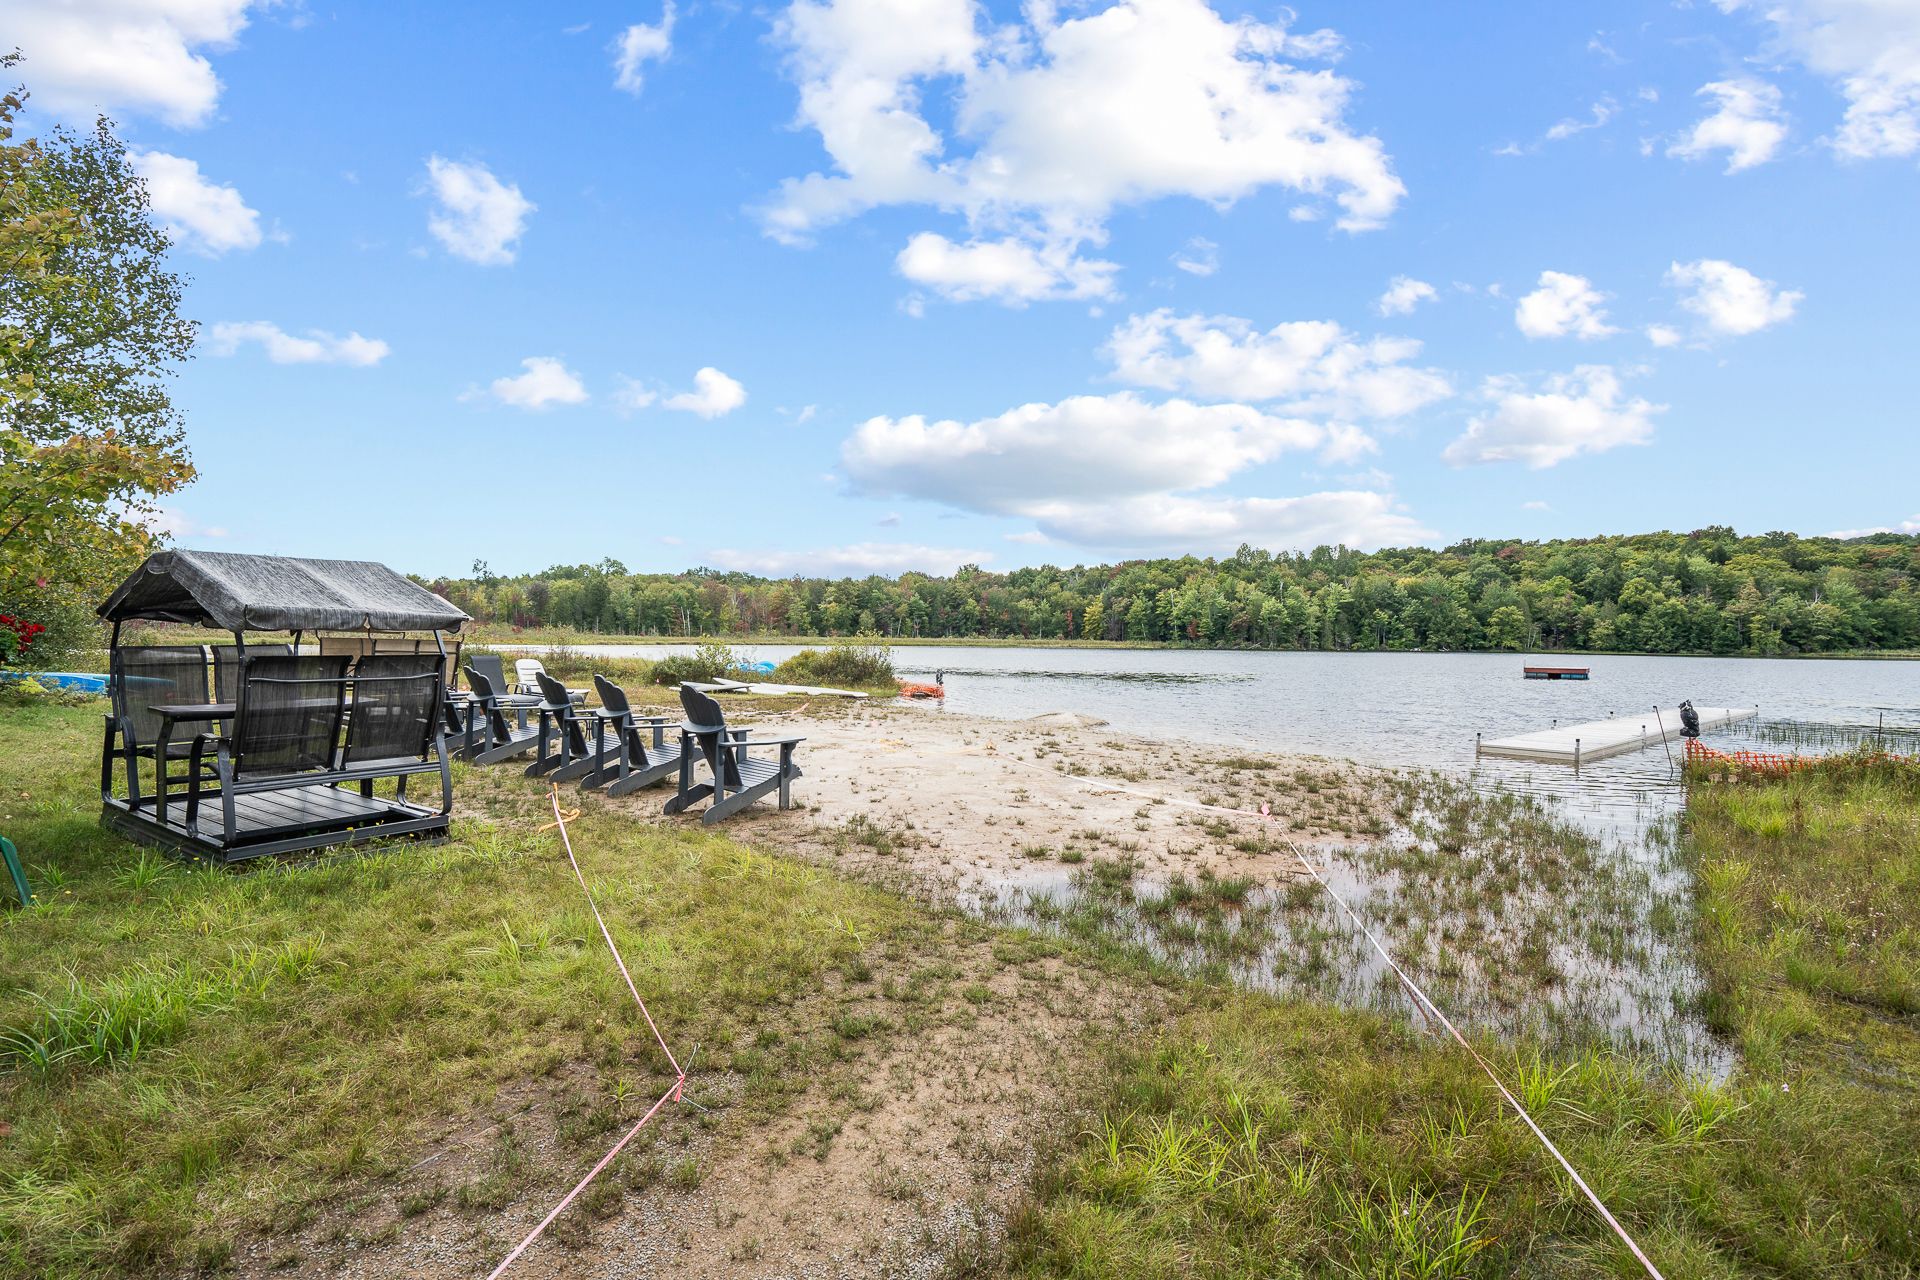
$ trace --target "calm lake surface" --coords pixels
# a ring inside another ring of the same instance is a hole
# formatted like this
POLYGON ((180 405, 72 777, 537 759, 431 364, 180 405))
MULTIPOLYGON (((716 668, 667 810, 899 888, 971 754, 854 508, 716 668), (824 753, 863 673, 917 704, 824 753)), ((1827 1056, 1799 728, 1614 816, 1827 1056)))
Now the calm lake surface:
MULTIPOLYGON (((1012 719, 1065 710, 1101 717, 1117 730, 1135 734, 1476 774, 1514 789, 1561 798, 1571 816, 1625 833, 1666 812, 1677 792, 1664 748, 1615 757, 1583 767, 1475 758, 1475 733, 1491 738, 1606 717, 1642 717, 1653 726, 1656 705, 1671 723, 1677 704, 1759 708, 1756 724, 1708 733, 1709 742, 1751 747, 1803 726, 1920 732, 1920 662, 1618 656, 1581 657, 1489 654, 1260 652, 912 646, 892 651, 904 678, 927 680, 944 669, 949 711, 1012 719), (1589 681, 1527 681, 1521 674, 1525 664, 1591 666, 1589 681)), ((587 655, 653 658, 691 649, 672 645, 580 645, 587 655)), ((747 658, 777 662, 799 650, 793 646, 741 646, 747 658)), ((1828 742, 1803 743, 1789 749, 1817 749, 1828 742)))

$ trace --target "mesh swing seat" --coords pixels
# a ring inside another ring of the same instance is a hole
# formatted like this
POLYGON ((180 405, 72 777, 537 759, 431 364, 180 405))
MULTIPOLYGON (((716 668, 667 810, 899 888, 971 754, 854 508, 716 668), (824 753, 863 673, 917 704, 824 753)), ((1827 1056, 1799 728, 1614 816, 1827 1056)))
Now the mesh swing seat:
POLYGON ((791 808, 791 783, 803 775, 793 760, 795 749, 806 738, 796 735, 752 739, 745 729, 729 728, 720 705, 705 693, 684 684, 678 690, 687 719, 681 726, 683 744, 677 794, 665 804, 663 812, 676 815, 703 798, 713 797, 701 818, 703 824, 713 824, 743 809, 765 795, 777 792, 779 809, 791 808), (704 759, 712 782, 694 784, 694 760, 704 759), (748 755, 753 747, 778 747, 777 761, 748 755))
POLYGON ((101 825, 139 843, 218 862, 359 843, 389 836, 444 839, 450 825, 452 793, 446 738, 459 733, 468 698, 449 688, 460 645, 447 643, 471 618, 428 587, 378 562, 169 549, 149 555, 95 610, 111 626, 111 703, 101 755, 101 825), (145 622, 215 629, 232 635, 231 645, 122 646, 124 624, 145 622), (439 773, 438 797, 408 798, 409 779, 439 773), (288 643, 248 643, 265 632, 288 643))
POLYGON ((188 838, 210 844, 224 860, 342 843, 340 832, 349 828, 351 842, 394 835, 444 834, 452 806, 451 770, 438 726, 442 689, 438 655, 396 655, 361 659, 350 673, 348 656, 248 656, 230 729, 223 734, 203 733, 194 738, 183 827, 188 838), (407 781, 412 775, 438 772, 441 784, 437 809, 408 802, 407 781), (394 796, 376 797, 375 783, 394 779, 394 796), (217 805, 218 831, 203 819, 203 811, 217 805))
POLYGON ((186 774, 170 771, 168 764, 190 758, 190 745, 185 739, 161 745, 166 720, 152 708, 163 705, 202 706, 211 704, 206 650, 197 646, 131 646, 114 649, 110 666, 109 687, 111 710, 106 716, 101 765, 100 787, 103 800, 111 797, 114 765, 117 759, 124 767, 128 797, 137 806, 143 799, 138 761, 153 760, 157 785, 186 780, 186 774))

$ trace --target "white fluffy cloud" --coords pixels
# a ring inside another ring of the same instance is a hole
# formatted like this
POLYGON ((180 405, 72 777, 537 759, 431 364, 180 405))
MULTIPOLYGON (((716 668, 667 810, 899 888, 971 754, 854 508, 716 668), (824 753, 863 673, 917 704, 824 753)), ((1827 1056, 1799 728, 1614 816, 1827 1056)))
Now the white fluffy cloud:
POLYGON ((203 50, 218 51, 230 48, 245 25, 256 0, 16 0, 7 6, 4 46, 17 47, 27 56, 36 106, 72 118, 86 118, 98 112, 132 111, 154 116, 178 128, 204 124, 215 111, 221 86, 203 50))
POLYGON ((1853 159, 1906 156, 1920 152, 1920 6, 1903 0, 1715 0, 1723 11, 1749 10, 1770 23, 1775 37, 1772 54, 1792 57, 1817 74, 1832 80, 1847 103, 1843 121, 1829 142, 1840 155, 1853 159))
POLYGON ((807 550, 753 551, 718 548, 708 553, 707 561, 718 568, 754 573, 771 578, 795 576, 862 577, 876 574, 892 578, 909 571, 945 575, 966 564, 986 564, 994 558, 988 551, 904 543, 866 542, 848 545, 807 550))
POLYGON ((1367 549, 1431 541, 1436 535, 1398 507, 1390 495, 1364 490, 1319 492, 1295 497, 1210 498, 1154 494, 1106 504, 1054 504, 1036 509, 1032 514, 1044 536, 1083 544, 1145 550, 1168 549, 1228 552, 1244 543, 1268 548, 1301 549, 1337 544, 1367 549))
POLYGON ((1113 295, 1112 277, 1118 264, 1076 257, 1066 244, 1036 245, 1016 238, 975 240, 959 245, 936 233, 924 232, 914 235, 895 260, 900 275, 956 301, 991 299, 1019 307, 1035 300, 1062 298, 1105 298, 1113 295))
POLYGON ((1727 152, 1726 173, 1733 174, 1771 160, 1788 134, 1778 88, 1751 77, 1708 83, 1696 92, 1714 103, 1717 108, 1669 146, 1667 155, 1689 160, 1706 158, 1716 151, 1727 152))
POLYGON ((1533 469, 1547 468, 1582 454, 1601 453, 1621 446, 1646 444, 1652 436, 1654 416, 1666 408, 1625 394, 1619 375, 1609 366, 1584 365, 1567 374, 1551 375, 1537 391, 1512 378, 1490 378, 1483 389, 1493 408, 1470 419, 1467 431, 1449 445, 1442 456, 1455 466, 1516 460, 1533 469))
POLYGON ((506 265, 516 260, 517 244, 537 206, 525 199, 517 185, 502 182, 483 163, 457 162, 433 154, 427 161, 428 188, 438 206, 428 219, 429 230, 452 255, 480 265, 506 265))
POLYGON ((671 51, 671 39, 676 16, 674 0, 665 0, 661 22, 652 25, 636 23, 627 27, 613 44, 616 88, 638 96, 644 87, 644 68, 647 63, 665 60, 671 51))
POLYGON ((1550 270, 1542 272, 1536 289, 1522 297, 1516 306, 1515 323, 1522 333, 1531 338, 1554 338, 1573 336, 1582 340, 1598 339, 1617 332, 1608 322, 1604 305, 1607 295, 1595 289, 1585 277, 1550 270))
POLYGON ((924 498, 968 510, 1019 515, 1054 500, 1093 501, 1218 485, 1246 466, 1271 460, 1287 450, 1311 450, 1328 442, 1324 428, 1307 420, 1270 415, 1246 405, 1199 405, 1179 399, 1155 404, 1123 392, 1025 405, 996 416, 966 423, 913 416, 871 418, 843 443, 841 457, 846 476, 863 492, 924 498))
POLYGON ((538 356, 522 359, 521 364, 524 372, 516 376, 496 378, 490 385, 491 394, 502 403, 518 408, 539 411, 558 405, 575 405, 589 400, 588 392, 578 376, 566 367, 562 360, 555 357, 538 356))
POLYGON ((1291 413, 1384 419, 1403 416, 1451 394, 1447 380, 1436 371, 1406 364, 1421 353, 1419 341, 1400 338, 1359 339, 1332 321, 1288 322, 1262 332, 1242 318, 1177 314, 1163 309, 1131 317, 1115 329, 1105 349, 1116 377, 1131 384, 1219 399, 1281 402, 1291 413))
POLYGON ((664 407, 694 413, 703 418, 712 419, 728 414, 745 403, 748 394, 741 383, 714 367, 702 367, 694 376, 695 390, 670 396, 663 401, 664 407))
POLYGON ((174 241, 206 256, 217 256, 233 250, 251 250, 262 242, 259 213, 247 205, 236 188, 214 182, 202 175, 196 161, 155 151, 131 152, 128 160, 145 183, 153 213, 174 241))
POLYGON ((1780 290, 1776 284, 1724 260, 1702 259, 1690 263, 1673 263, 1666 276, 1667 284, 1682 291, 1681 306, 1696 316, 1707 333, 1717 336, 1744 336, 1791 318, 1804 295, 1799 291, 1780 290))
POLYGON ((210 353, 219 356, 232 356, 245 344, 259 344, 271 362, 279 364, 339 364, 361 367, 376 365, 390 353, 390 346, 383 340, 366 338, 356 332, 341 336, 315 329, 298 336, 288 334, 271 321, 258 320, 242 322, 218 322, 209 330, 208 347, 210 353))
POLYGON ((1400 274, 1391 280, 1387 289, 1376 302, 1375 311, 1382 316, 1403 315, 1412 313, 1420 303, 1437 300, 1437 290, 1429 283, 1400 274))
POLYGON ((1222 205, 1274 184, 1338 205, 1340 225, 1355 231, 1384 223, 1405 193, 1377 139, 1353 132, 1345 120, 1352 83, 1328 70, 1295 64, 1338 53, 1338 39, 1325 32, 1296 38, 1282 22, 1227 21, 1201 0, 1124 0, 1063 19, 1052 3, 1030 4, 1021 23, 996 27, 977 0, 793 0, 776 25, 800 93, 798 121, 818 133, 833 167, 783 183, 763 214, 770 235, 800 243, 820 228, 878 206, 928 205, 963 213, 976 243, 1017 235, 1038 250, 1073 258, 1081 245, 1101 242, 1114 207, 1180 194, 1222 205))
POLYGON ((1680 330, 1670 325, 1655 323, 1646 326, 1644 331, 1649 343, 1658 348, 1669 348, 1679 345, 1683 340, 1683 335, 1680 330))

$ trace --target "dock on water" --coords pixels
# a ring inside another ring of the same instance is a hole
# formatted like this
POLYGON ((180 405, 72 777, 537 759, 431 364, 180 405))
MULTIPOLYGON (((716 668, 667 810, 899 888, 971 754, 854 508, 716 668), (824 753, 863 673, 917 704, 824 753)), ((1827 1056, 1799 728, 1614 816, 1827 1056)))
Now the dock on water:
MULTIPOLYGON (((1658 745, 1681 737, 1681 721, 1677 707, 1617 715, 1604 720, 1554 727, 1549 730, 1477 742, 1477 752, 1483 755, 1577 765, 1658 745)), ((1757 717, 1758 708, 1700 708, 1695 708, 1702 732, 1757 717)))

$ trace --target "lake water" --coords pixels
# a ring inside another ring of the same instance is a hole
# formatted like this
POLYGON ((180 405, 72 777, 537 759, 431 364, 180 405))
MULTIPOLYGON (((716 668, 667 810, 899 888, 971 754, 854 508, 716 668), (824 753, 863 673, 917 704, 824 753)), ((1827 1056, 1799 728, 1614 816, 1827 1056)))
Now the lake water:
MULTIPOLYGON (((1566 765, 1476 757, 1475 741, 1612 716, 1672 725, 1683 699, 1701 706, 1758 708, 1755 721, 1705 735, 1710 745, 1811 752, 1851 745, 1884 730, 1895 750, 1920 750, 1920 662, 1599 656, 1574 660, 1592 668, 1589 681, 1527 681, 1523 665, 1564 665, 1569 660, 1525 655, 1255 652, 912 646, 893 650, 900 675, 926 681, 945 671, 945 704, 921 704, 928 715, 954 712, 1017 720, 1058 710, 1102 717, 1116 730, 1164 741, 1185 740, 1432 770, 1536 796, 1599 838, 1614 860, 1605 878, 1632 885, 1637 938, 1630 963, 1581 943, 1564 907, 1541 902, 1509 904, 1514 929, 1549 939, 1565 980, 1556 992, 1519 1011, 1494 1009, 1469 982, 1449 993, 1464 1021, 1508 1032, 1584 1024, 1694 1070, 1723 1075, 1733 1056, 1697 1019, 1700 980, 1683 918, 1691 892, 1667 820, 1685 799, 1671 755, 1661 746, 1574 768, 1566 765)), ((1354 1004, 1391 1004, 1399 999, 1379 961, 1351 935, 1330 973, 1303 987, 1286 962, 1303 950, 1299 937, 1349 933, 1322 902, 1318 919, 1292 913, 1273 942, 1232 966, 1233 977, 1258 987, 1311 990, 1354 1004)), ((1086 894, 1075 875, 1039 869, 999 887, 990 908, 1006 918, 1043 926, 1086 894)), ((1395 875, 1362 872, 1352 851, 1328 849, 1318 859, 1343 893, 1377 928, 1405 918, 1395 875)), ((657 658, 687 646, 578 645, 589 656, 657 658)), ((792 646, 742 646, 745 658, 778 662, 798 650, 792 646)), ((1263 889, 1254 904, 1275 900, 1263 889)))
MULTIPOLYGON (((1122 732, 1286 752, 1302 752, 1379 764, 1472 772, 1513 789, 1560 798, 1572 817, 1622 831, 1639 827, 1668 809, 1677 791, 1667 752, 1660 747, 1592 763, 1577 772, 1564 765, 1475 758, 1475 733, 1494 738, 1570 722, 1635 716, 1654 726, 1656 706, 1671 724, 1678 704, 1759 708, 1757 724, 1708 734, 1712 742, 1746 746, 1790 725, 1920 732, 1920 662, 1618 656, 1571 659, 1593 670, 1589 681, 1527 681, 1522 666, 1567 664, 1565 655, 1277 652, 910 646, 892 651, 901 676, 924 680, 946 672, 945 710, 1011 719, 1064 710, 1098 716, 1122 732)), ((588 655, 654 658, 691 649, 669 645, 578 645, 588 655)), ((778 662, 797 651, 795 646, 740 646, 750 659, 778 662)))

